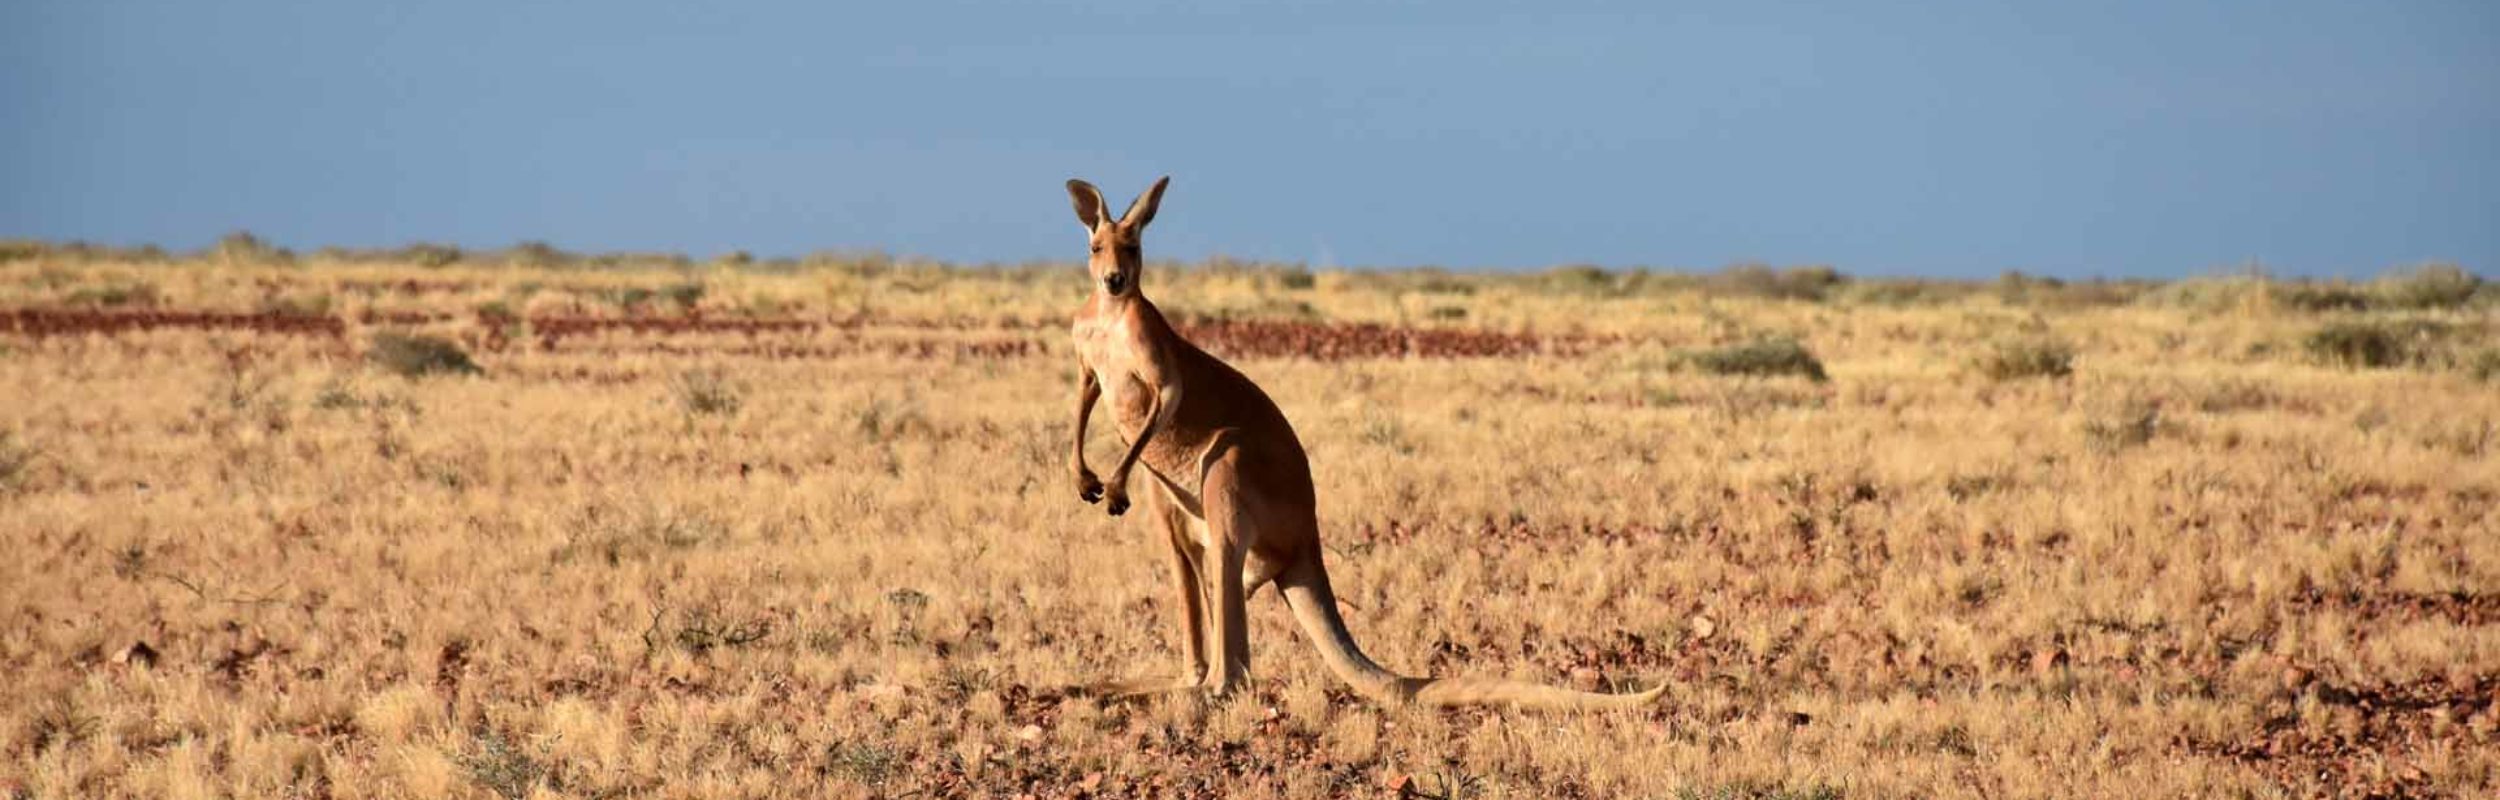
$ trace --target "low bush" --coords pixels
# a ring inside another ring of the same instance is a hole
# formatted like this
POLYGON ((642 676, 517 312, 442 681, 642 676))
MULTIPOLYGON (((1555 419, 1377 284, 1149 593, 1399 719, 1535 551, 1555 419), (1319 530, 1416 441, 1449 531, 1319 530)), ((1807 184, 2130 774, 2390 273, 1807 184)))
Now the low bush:
POLYGON ((2002 340, 1975 360, 1974 366, 1983 376, 1999 381, 2038 377, 2061 378, 2071 376, 2076 352, 2071 345, 2058 340, 2042 338, 2024 338, 2002 340))
POLYGON ((2440 324, 2423 321, 2352 320, 2329 323, 2313 331, 2302 340, 2303 349, 2319 362, 2347 368, 2389 368, 2421 363, 2429 355, 2430 346, 2445 329, 2440 324))
POLYGON ((477 374, 483 371, 456 343, 436 336, 383 333, 375 336, 366 358, 369 363, 399 375, 412 378, 438 374, 477 374))
POLYGON ((1819 382, 1828 379, 1823 364, 1798 341, 1788 338, 1764 338, 1742 344, 1688 352, 1683 357, 1684 362, 1706 373, 1717 375, 1765 376, 1795 375, 1819 382))

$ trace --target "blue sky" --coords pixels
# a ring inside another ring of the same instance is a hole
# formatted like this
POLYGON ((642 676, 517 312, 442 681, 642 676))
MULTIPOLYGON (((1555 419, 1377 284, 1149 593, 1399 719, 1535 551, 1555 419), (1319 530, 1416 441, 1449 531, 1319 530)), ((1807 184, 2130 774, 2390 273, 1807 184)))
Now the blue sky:
POLYGON ((1342 265, 1718 267, 1732 262, 1827 263, 1857 274, 1993 275, 2008 268, 2076 277, 2187 274, 2258 260, 2280 272, 2351 276, 2438 258, 2490 275, 2500 250, 2500 8, 2486 2, 1694 3, 1269 2, 501 3, 15 1, 0 5, 0 235, 196 247, 239 227, 292 247, 445 241, 485 248, 536 238, 574 249, 797 254, 820 249, 875 249, 964 261, 1076 258, 1083 247, 1060 182, 1087 176, 1123 205, 1159 173, 1175 176, 1147 250, 1165 258, 1231 257, 1342 265))

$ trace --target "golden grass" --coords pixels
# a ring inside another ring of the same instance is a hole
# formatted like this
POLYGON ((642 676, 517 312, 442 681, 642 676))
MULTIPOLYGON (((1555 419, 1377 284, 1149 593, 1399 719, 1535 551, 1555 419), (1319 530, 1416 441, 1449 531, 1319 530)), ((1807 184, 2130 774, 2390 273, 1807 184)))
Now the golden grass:
MULTIPOLYGON (((1153 270, 1145 288, 1176 314, 1496 331, 1578 343, 1543 355, 1471 359, 1235 358, 1285 409, 1312 453, 1332 565, 1357 637, 1391 667, 1616 686, 1674 685, 1655 713, 1567 717, 1375 708, 1339 689, 1273 599, 1253 603, 1253 690, 1218 702, 1103 703, 1058 693, 1068 684, 1174 669, 1162 555, 1139 529, 1078 501, 1065 465, 1072 362, 1062 325, 1084 290, 1074 271, 837 270, 610 273, 468 267, 81 263, 38 258, 0 264, 0 310, 258 311, 339 319, 339 334, 166 327, 59 336, 0 331, 0 669, 0 797, 1193 796, 1750 797, 2491 795, 2500 788, 2500 430, 2494 387, 2461 368, 2343 369, 2307 357, 2299 341, 2328 317, 2254 303, 2218 312, 2147 303, 2024 305, 1979 292, 1905 307, 1753 299, 1700 292, 1573 292, 1519 279, 1318 274, 1304 287, 1257 270, 1153 270), (1796 338, 1824 363, 1830 381, 1712 375, 1683 367, 1689 352, 1770 337, 1796 338), (366 344, 384 330, 440 336, 469 348, 485 374, 406 379, 366 364, 366 344), (822 321, 801 330, 600 330, 543 344, 533 319, 688 316, 822 321), (2072 376, 2001 381, 1971 367, 2002 340, 2051 338, 2073 348, 2072 376), (1009 354, 958 345, 1030 342, 1009 354)), ((2486 305, 2379 315, 2439 323, 2456 353, 2489 350, 2496 320, 2486 305)))

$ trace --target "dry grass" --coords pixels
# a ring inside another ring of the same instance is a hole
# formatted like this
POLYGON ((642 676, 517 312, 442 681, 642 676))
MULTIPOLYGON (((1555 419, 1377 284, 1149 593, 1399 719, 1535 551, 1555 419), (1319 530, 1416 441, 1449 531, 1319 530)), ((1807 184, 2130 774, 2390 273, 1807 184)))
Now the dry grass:
POLYGON ((2326 314, 2438 331, 2455 354, 2491 352, 2495 312, 2440 282, 2421 308, 2310 311, 2277 302, 2210 308, 2065 295, 1915 287, 1917 302, 1815 277, 1813 292, 1738 291, 1578 272, 1512 277, 1157 267, 1146 287, 1277 397, 1313 454, 1331 560, 1356 633, 1385 664, 1599 685, 1674 685, 1656 712, 1580 718, 1385 709, 1351 699, 1323 672, 1275 600, 1253 604, 1254 689, 1227 700, 1112 704, 1064 696, 1058 686, 1173 668, 1161 556, 1141 531, 1077 500, 1065 470, 1070 382, 1064 319, 1084 289, 1072 267, 967 271, 882 262, 775 271, 723 267, 635 271, 375 263, 73 260, 33 253, 0 272, 0 667, 0 797, 1361 796, 1521 797, 2492 796, 2500 787, 2500 406, 2464 356, 2353 370, 2307 350, 2326 314), (1993 342, 2048 332, 2083 365, 2064 380, 1996 381, 1970 369, 1993 342), (481 364, 481 375, 410 380, 367 362, 380 334, 438 336, 481 364), (1751 341, 1796 341, 1829 379, 1686 369, 1690 353, 1751 341))

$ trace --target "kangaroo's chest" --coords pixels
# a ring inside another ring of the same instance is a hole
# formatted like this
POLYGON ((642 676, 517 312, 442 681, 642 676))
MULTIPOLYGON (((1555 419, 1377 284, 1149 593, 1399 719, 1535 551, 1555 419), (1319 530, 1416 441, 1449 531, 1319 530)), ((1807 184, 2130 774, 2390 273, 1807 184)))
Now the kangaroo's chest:
POLYGON ((1081 316, 1073 327, 1072 332, 1083 368, 1092 372, 1103 392, 1102 405, 1109 410, 1124 438, 1133 439, 1149 419, 1152 411, 1153 389, 1137 377, 1139 364, 1147 357, 1136 333, 1125 320, 1081 316))

